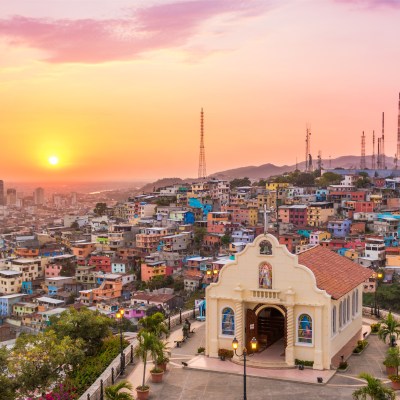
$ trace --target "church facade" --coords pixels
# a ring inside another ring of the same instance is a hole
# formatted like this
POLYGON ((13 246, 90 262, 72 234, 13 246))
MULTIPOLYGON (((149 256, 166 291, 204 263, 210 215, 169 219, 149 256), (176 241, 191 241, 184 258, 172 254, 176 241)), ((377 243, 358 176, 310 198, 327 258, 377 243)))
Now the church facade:
POLYGON ((362 337, 362 296, 363 282, 372 275, 371 271, 327 249, 317 246, 296 255, 290 254, 285 245, 280 245, 273 235, 260 235, 241 252, 237 254, 235 260, 227 264, 221 269, 218 282, 210 284, 206 290, 206 355, 217 358, 219 349, 232 349, 232 340, 236 337, 239 343, 238 353, 242 353, 243 347, 250 349, 250 342, 254 336, 258 340, 258 353, 273 347, 281 351, 282 362, 289 367, 295 365, 295 359, 313 362, 313 369, 329 369, 340 361, 341 356, 347 356, 362 337))

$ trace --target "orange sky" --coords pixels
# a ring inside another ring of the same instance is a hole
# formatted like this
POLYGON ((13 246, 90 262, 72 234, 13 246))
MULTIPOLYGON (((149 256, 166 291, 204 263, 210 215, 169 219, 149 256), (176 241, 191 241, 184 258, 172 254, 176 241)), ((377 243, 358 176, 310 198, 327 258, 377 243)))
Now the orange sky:
POLYGON ((168 1, 96 0, 96 10, 90 0, 40 0, 36 2, 15 0, 0 3, 0 179, 7 181, 96 181, 150 179, 165 177, 196 177, 198 165, 200 108, 204 107, 207 172, 211 173, 235 167, 273 163, 280 165, 303 161, 306 123, 312 127, 311 149, 315 158, 320 149, 324 158, 360 153, 361 132, 365 130, 367 137, 367 153, 371 152, 372 129, 380 133, 382 110, 386 117, 386 155, 394 156, 396 149, 400 56, 398 41, 400 34, 400 2, 392 0, 253 0, 204 0, 168 1), (59 156, 59 166, 50 166, 47 160, 50 155, 59 156))

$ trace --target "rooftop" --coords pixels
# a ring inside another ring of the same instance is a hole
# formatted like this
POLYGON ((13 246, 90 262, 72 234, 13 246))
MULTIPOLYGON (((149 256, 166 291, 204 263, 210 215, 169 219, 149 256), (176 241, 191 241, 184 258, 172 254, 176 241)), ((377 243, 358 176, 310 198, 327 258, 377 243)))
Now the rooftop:
POLYGON ((334 299, 338 299, 346 294, 370 277, 374 272, 330 250, 320 246, 316 246, 306 250, 298 255, 298 262, 311 270, 315 276, 318 288, 326 291, 334 299))

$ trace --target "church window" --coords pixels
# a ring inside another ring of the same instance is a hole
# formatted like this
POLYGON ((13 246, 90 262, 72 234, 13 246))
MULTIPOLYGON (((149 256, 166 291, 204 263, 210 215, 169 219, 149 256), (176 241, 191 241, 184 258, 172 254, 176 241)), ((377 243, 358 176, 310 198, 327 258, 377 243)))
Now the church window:
POLYGON ((260 244, 260 254, 263 255, 272 255, 272 246, 270 242, 266 240, 263 240, 260 244))
POLYGON ((223 335, 227 335, 234 336, 235 332, 235 327, 234 312, 231 308, 227 307, 222 310, 222 333, 223 335))
POLYGON ((357 292, 353 291, 352 296, 352 316, 356 315, 355 314, 356 298, 356 293, 357 292))
POLYGON ((346 320, 349 321, 350 319, 350 296, 348 296, 347 299, 347 313, 346 318, 347 316, 346 320))
POLYGON ((343 303, 341 300, 339 307, 339 327, 341 328, 343 324, 342 311, 343 307, 343 303))
POLYGON ((358 313, 359 311, 359 293, 358 289, 356 289, 356 293, 355 298, 356 302, 354 303, 356 304, 355 307, 355 312, 358 313))
POLYGON ((266 289, 272 289, 272 266, 268 263, 262 263, 259 267, 259 288, 266 289))
POLYGON ((298 343, 311 344, 312 344, 313 337, 312 326, 312 318, 307 314, 301 314, 298 319, 298 325, 297 329, 298 343))
POLYGON ((332 333, 335 334, 337 329, 336 326, 337 314, 336 316, 337 312, 336 306, 333 306, 332 313, 332 333))
POLYGON ((347 321, 346 314, 347 316, 346 312, 347 308, 347 299, 344 299, 343 303, 342 312, 342 321, 343 325, 345 325, 347 321))

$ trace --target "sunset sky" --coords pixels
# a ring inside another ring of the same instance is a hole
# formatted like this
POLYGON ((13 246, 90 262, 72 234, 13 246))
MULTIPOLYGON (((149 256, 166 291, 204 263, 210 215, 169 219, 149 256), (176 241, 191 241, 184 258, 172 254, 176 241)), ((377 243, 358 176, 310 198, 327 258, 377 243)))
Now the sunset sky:
POLYGON ((398 102, 400 87, 400 0, 121 0, 13 0, 0 2, 0 179, 7 181, 96 181, 148 179, 167 177, 196 177, 198 168, 201 107, 205 112, 205 150, 208 173, 244 166, 271 163, 281 165, 304 161, 306 124, 312 126, 311 148, 314 158, 320 149, 324 158, 360 153, 360 137, 364 129, 367 137, 367 154, 371 153, 372 129, 380 134, 382 110, 386 118, 386 155, 394 156, 396 149, 398 102))

